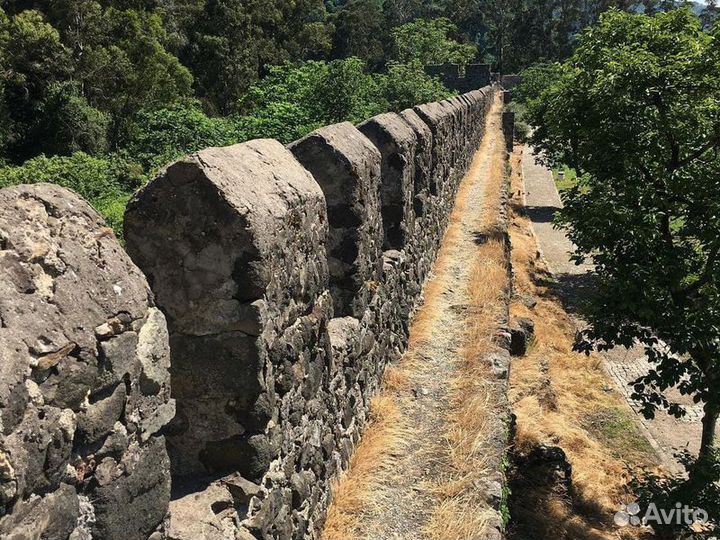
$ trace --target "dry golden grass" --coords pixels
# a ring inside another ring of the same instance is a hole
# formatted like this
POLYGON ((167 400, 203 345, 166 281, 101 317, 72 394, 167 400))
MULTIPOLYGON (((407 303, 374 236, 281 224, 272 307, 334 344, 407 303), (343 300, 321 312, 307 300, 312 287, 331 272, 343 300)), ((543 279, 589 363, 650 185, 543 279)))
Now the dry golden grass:
MULTIPOLYGON (((400 412, 397 397, 388 391, 374 398, 371 404, 371 419, 353 456, 347 473, 333 487, 333 498, 322 537, 328 540, 350 540, 362 538, 364 532, 361 527, 359 509, 374 505, 383 504, 382 491, 379 479, 391 470, 397 461, 397 456, 403 451, 411 429, 404 420, 400 412)), ((400 389, 404 388, 408 378, 399 368, 391 368, 385 372, 390 375, 389 383, 400 389)))
MULTIPOLYGON (((498 155, 492 157, 492 169, 486 183, 485 207, 477 224, 478 236, 486 239, 474 252, 468 294, 468 307, 471 311, 465 340, 468 344, 463 350, 463 361, 450 385, 449 396, 452 412, 448 420, 444 446, 437 449, 438 460, 448 464, 447 481, 429 487, 439 499, 438 507, 434 508, 425 532, 429 538, 476 538, 484 536, 489 516, 483 493, 474 485, 487 474, 486 451, 494 399, 492 390, 486 383, 488 370, 479 357, 492 346, 492 339, 502 319, 509 282, 504 240, 497 234, 501 208, 500 194, 505 185, 504 166, 504 146, 501 142, 491 147, 487 136, 477 156, 481 156, 492 148, 498 155)), ((408 351, 399 364, 386 370, 383 393, 373 402, 371 410, 372 419, 356 450, 348 472, 333 488, 334 496, 323 535, 327 540, 360 538, 366 531, 361 530, 361 508, 384 504, 382 481, 392 477, 392 470, 410 438, 411 428, 399 409, 410 390, 409 375, 417 364, 416 356, 434 336, 445 308, 443 294, 448 290, 448 275, 457 258, 458 245, 467 240, 463 230, 465 214, 473 191, 473 183, 465 181, 461 185, 434 268, 432 279, 426 284, 424 305, 416 314, 411 327, 408 351)), ((500 133, 499 116, 501 105, 498 100, 491 116, 495 133, 500 133)), ((476 160, 467 175, 480 175, 481 160, 476 160)))
POLYGON ((440 501, 431 516, 425 531, 430 538, 445 539, 461 539, 482 538, 486 536, 489 517, 494 514, 488 508, 484 492, 478 486, 494 466, 487 459, 488 454, 498 452, 489 448, 488 443, 503 436, 493 418, 493 412, 498 390, 490 384, 485 355, 498 347, 492 341, 506 317, 508 292, 510 285, 505 237, 502 231, 502 195, 506 188, 505 163, 505 146, 497 123, 489 128, 498 138, 486 138, 486 145, 471 169, 470 174, 483 175, 484 189, 483 207, 474 236, 479 246, 473 252, 467 292, 468 304, 467 328, 462 349, 462 361, 450 386, 450 410, 447 418, 446 449, 449 469, 446 480, 434 486, 433 491, 440 501), (491 161, 489 171, 480 171, 482 156, 491 161))
POLYGON ((516 453, 523 454, 540 444, 562 447, 573 469, 573 502, 563 500, 541 485, 515 496, 520 500, 512 509, 520 527, 519 538, 531 531, 533 540, 553 539, 618 538, 617 529, 609 523, 619 504, 633 498, 627 489, 627 467, 651 466, 654 457, 651 449, 634 420, 632 412, 620 395, 612 391, 612 383, 604 372, 600 358, 576 353, 572 349, 577 326, 552 290, 540 284, 551 277, 538 252, 530 221, 520 213, 524 188, 521 173, 521 153, 517 150, 512 159, 513 171, 511 233, 515 299, 520 295, 534 298, 538 303, 532 308, 520 301, 511 302, 511 315, 530 318, 535 322, 536 339, 527 356, 514 362, 511 377, 510 397, 517 420, 516 453), (603 425, 602 418, 617 418, 619 414, 623 422, 603 425), (588 420, 591 415, 601 419, 590 429, 588 420))

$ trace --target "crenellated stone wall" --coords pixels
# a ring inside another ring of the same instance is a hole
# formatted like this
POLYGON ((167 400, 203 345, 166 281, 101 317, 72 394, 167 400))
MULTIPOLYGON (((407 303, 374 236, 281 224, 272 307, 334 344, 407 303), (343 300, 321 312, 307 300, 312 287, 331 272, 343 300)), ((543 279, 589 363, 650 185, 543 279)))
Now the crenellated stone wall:
POLYGON ((125 220, 126 255, 90 207, 71 192, 47 185, 0 190, 0 340, 4 357, 0 381, 2 510, 0 537, 27 530, 27 537, 178 540, 276 538, 317 538, 331 498, 331 482, 346 468, 366 423, 371 398, 378 392, 385 366, 399 358, 407 346, 410 321, 422 298, 422 288, 437 254, 459 184, 482 138, 486 117, 498 88, 487 86, 444 101, 377 116, 355 127, 347 122, 324 127, 285 147, 275 140, 258 140, 223 148, 208 148, 171 164, 130 201, 125 220), (39 509, 48 509, 49 520, 32 520, 39 509))
POLYGON ((491 66, 487 64, 470 64, 465 66, 449 63, 424 66, 427 75, 439 78, 446 87, 461 93, 469 93, 476 89, 485 87, 497 82, 499 75, 491 71, 491 66))

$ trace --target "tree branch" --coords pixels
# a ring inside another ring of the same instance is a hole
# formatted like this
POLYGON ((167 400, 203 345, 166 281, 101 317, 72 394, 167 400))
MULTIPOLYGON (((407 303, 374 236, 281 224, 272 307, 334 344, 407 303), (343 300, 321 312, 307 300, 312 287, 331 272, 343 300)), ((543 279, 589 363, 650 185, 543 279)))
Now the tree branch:
POLYGON ((695 292, 710 281, 713 275, 713 270, 720 252, 720 243, 716 243, 711 249, 708 255, 708 259, 706 263, 705 268, 698 280, 685 288, 681 292, 686 296, 695 292))
POLYGON ((677 168, 681 168, 685 166, 693 161, 702 157, 705 153, 714 148, 718 147, 720 144, 720 130, 716 125, 714 132, 714 136, 698 149, 678 162, 677 168))

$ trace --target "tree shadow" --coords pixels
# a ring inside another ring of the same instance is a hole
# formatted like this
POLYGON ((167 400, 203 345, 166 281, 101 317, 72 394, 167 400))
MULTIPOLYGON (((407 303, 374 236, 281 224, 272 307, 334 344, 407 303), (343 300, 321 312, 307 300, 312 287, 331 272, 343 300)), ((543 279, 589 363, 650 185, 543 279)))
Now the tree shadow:
POLYGON ((553 221, 555 214, 561 209, 554 206, 528 206, 524 208, 524 212, 527 217, 530 218, 533 223, 550 223, 553 221))
POLYGON ((590 271, 582 274, 560 274, 556 276, 556 285, 553 287, 555 295, 560 301, 567 312, 576 316, 581 316, 587 311, 587 307, 595 293, 598 281, 598 277, 594 272, 590 271))

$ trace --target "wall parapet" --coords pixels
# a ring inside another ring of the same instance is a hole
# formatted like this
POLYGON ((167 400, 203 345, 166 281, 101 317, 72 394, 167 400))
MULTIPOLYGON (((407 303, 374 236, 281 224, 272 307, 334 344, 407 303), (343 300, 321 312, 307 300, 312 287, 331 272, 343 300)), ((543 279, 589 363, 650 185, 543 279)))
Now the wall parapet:
POLYGON ((462 93, 468 93, 474 90, 488 86, 497 82, 498 74, 492 72, 489 64, 471 64, 464 66, 458 64, 446 63, 425 66, 425 73, 430 76, 439 78, 447 88, 462 93))
MULTIPOLYGON (((225 148, 208 148, 171 164, 133 198, 126 213, 125 234, 129 259, 86 203, 60 187, 20 188, 42 217, 36 229, 79 255, 74 271, 79 297, 68 297, 82 314, 83 341, 39 383, 28 355, 11 360, 13 379, 0 379, 0 402, 4 433, 2 451, 16 471, 31 467, 16 458, 27 451, 12 445, 12 435, 23 422, 23 412, 41 398, 49 418, 75 417, 61 433, 59 468, 80 467, 89 483, 68 483, 57 470, 47 487, 18 485, 13 494, 0 493, 7 516, 0 521, 0 532, 22 526, 25 504, 65 508, 66 528, 51 531, 59 539, 84 526, 98 538, 174 539, 223 538, 316 538, 322 529, 330 499, 330 484, 348 464, 366 423, 371 398, 378 392, 385 366, 399 358, 407 346, 410 323, 441 242, 458 187, 484 134, 485 120, 497 90, 494 84, 439 102, 376 116, 356 127, 346 122, 324 127, 285 147, 275 140, 257 140, 225 148), (73 404, 51 402, 63 375, 90 396, 73 404), (116 356, 126 369, 122 375, 106 375, 104 365, 116 356), (146 504, 148 517, 128 526, 123 515, 141 511, 137 504, 146 504), (88 410, 113 411, 94 423, 81 420, 88 410), (104 374, 73 380, 74 365, 104 374), (55 231, 53 210, 74 225, 55 231), (10 393, 22 387, 22 407, 10 407, 10 393), (113 454, 102 453, 110 440, 121 439, 113 454), (81 209, 82 221, 62 216, 81 209), (97 306, 90 296, 100 291, 102 300, 97 306), (87 501, 95 501, 91 511, 83 510, 87 501)), ((63 325, 53 318, 9 333, 19 348, 45 347, 52 354, 65 350, 58 334, 46 334, 63 325)), ((17 207, 9 213, 0 211, 0 260, 7 261, 18 245, 11 228, 26 209, 17 207)), ((24 291, 11 300, 0 299, 0 341, 15 327, 13 311, 24 291)), ((0 288, 18 291, 19 266, 0 266, 0 288)), ((50 255, 37 262, 31 245, 19 265, 41 269, 54 279, 50 255)), ((485 76, 485 68, 468 66, 466 85, 485 76)), ((47 290, 41 275, 33 295, 47 290)), ((18 194, 0 189, 0 196, 13 200, 18 194)))

